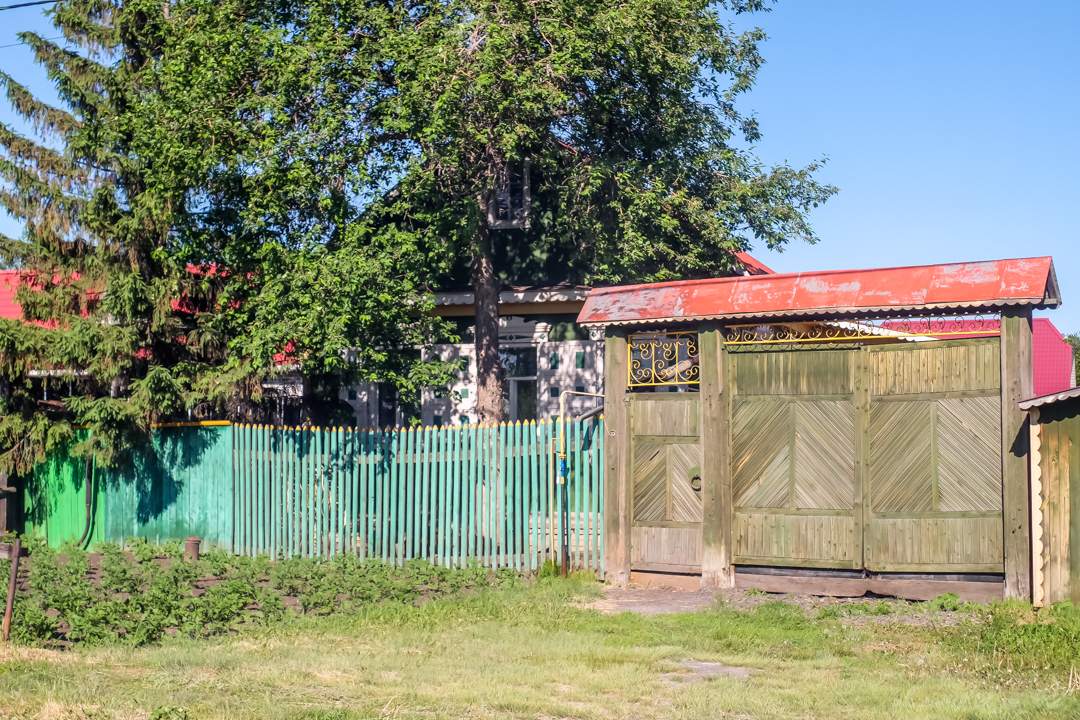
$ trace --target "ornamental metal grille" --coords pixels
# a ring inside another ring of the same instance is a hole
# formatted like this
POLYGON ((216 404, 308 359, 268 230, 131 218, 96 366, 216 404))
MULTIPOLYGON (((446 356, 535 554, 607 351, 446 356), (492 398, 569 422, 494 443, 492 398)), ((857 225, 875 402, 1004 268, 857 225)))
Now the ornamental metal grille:
POLYGON ((861 321, 794 322, 779 324, 738 325, 726 327, 725 345, 857 342, 872 340, 912 340, 957 339, 1000 335, 1000 317, 957 316, 952 317, 926 317, 861 321))
POLYGON ((698 336, 696 332, 662 332, 629 335, 628 384, 629 388, 677 385, 695 385, 699 383, 700 375, 698 348, 698 336))

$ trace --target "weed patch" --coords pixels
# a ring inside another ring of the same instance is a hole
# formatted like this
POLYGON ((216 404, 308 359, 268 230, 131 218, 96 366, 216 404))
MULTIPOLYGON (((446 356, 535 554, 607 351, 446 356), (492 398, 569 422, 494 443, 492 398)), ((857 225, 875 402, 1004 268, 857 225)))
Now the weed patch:
POLYGON ((20 645, 54 645, 118 643, 144 645, 174 634, 194 638, 218 635, 240 626, 270 626, 299 613, 307 615, 348 614, 376 604, 400 605, 459 594, 469 590, 496 587, 510 588, 522 584, 521 578, 509 567, 493 573, 476 565, 455 569, 435 566, 423 560, 411 560, 401 567, 348 555, 335 556, 332 560, 292 559, 273 562, 267 557, 239 557, 214 549, 202 555, 197 563, 186 561, 179 543, 155 545, 131 538, 125 550, 112 543, 101 544, 93 556, 68 542, 55 551, 41 538, 28 538, 29 557, 23 590, 15 602, 12 637, 20 645))
POLYGON ((982 656, 1004 671, 1018 669, 1067 673, 1080 662, 1080 608, 1066 601, 1036 611, 1030 604, 1011 600, 999 601, 973 611, 973 617, 962 625, 951 637, 952 642, 962 649, 982 656))

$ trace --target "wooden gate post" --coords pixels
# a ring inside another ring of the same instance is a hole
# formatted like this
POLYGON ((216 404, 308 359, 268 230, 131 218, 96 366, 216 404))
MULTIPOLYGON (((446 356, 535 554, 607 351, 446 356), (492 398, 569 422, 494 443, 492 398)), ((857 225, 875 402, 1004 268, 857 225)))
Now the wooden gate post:
POLYGON ((629 420, 627 385, 629 356, 628 333, 625 328, 607 327, 605 331, 604 430, 607 434, 604 446, 604 545, 606 578, 616 585, 629 584, 630 576, 629 420))
POLYGON ((734 581, 731 560, 732 515, 731 476, 729 449, 729 398, 727 393, 724 360, 723 329, 717 322, 702 322, 699 328, 700 386, 700 434, 702 446, 702 494, 703 510, 702 587, 733 587, 734 581))
POLYGON ((1006 308, 1002 311, 1001 326, 1001 407, 1005 592, 1007 598, 1030 600, 1032 596, 1030 543, 1030 521, 1028 464, 1029 438, 1026 413, 1019 408, 1018 403, 1031 397, 1033 393, 1032 311, 1028 306, 1006 308))

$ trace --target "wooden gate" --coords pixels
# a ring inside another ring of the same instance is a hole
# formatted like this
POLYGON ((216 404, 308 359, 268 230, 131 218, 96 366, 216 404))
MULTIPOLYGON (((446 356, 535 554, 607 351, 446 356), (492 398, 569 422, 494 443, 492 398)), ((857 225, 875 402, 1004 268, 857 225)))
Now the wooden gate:
POLYGON ((697 393, 632 393, 629 419, 631 432, 631 568, 637 570, 655 570, 671 572, 700 572, 702 545, 702 509, 700 472, 701 460, 699 401, 697 393))
POLYGON ((883 572, 1003 572, 1002 469, 1000 455, 1000 355, 998 338, 778 351, 755 347, 727 353, 730 400, 734 563, 739 564, 864 569, 883 572))

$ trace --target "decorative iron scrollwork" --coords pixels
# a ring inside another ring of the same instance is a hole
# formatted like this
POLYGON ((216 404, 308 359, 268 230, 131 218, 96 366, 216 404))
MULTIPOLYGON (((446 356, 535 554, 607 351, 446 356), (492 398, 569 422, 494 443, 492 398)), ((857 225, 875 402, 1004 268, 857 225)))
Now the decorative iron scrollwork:
POLYGON ((700 377, 698 350, 698 337, 696 332, 673 332, 629 335, 630 360, 628 364, 628 387, 643 387, 698 384, 700 377))
POLYGON ((965 316, 925 317, 877 320, 792 322, 779 324, 745 325, 728 326, 724 344, 733 345, 809 343, 822 343, 893 339, 903 340, 920 338, 941 339, 994 336, 1000 333, 1001 322, 999 317, 965 316))

